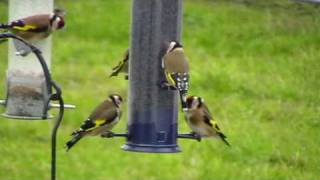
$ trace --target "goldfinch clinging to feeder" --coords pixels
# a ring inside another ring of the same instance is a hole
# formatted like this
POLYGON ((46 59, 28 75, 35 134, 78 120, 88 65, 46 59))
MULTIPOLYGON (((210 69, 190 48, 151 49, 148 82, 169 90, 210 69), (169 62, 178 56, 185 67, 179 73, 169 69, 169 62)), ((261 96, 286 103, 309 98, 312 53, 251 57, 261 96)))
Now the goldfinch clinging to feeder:
POLYGON ((118 65, 113 68, 112 67, 112 72, 109 77, 116 76, 120 73, 121 73, 121 72, 126 74, 125 79, 128 79, 128 74, 129 58, 129 49, 127 49, 123 57, 122 61, 120 61, 118 65))
POLYGON ((199 136, 202 137, 219 137, 226 145, 230 146, 229 142, 226 139, 226 137, 222 132, 217 123, 212 117, 207 107, 204 103, 204 102, 203 98, 194 96, 189 96, 186 101, 188 110, 185 111, 186 122, 192 130, 194 134, 199 136))
POLYGON ((41 14, 30 16, 17 20, 11 22, 7 24, 1 24, 0 22, 0 29, 3 29, 11 31, 14 34, 28 41, 36 41, 48 37, 51 33, 64 27, 65 24, 64 19, 64 13, 63 11, 59 9, 55 9, 53 13, 49 14, 41 14))
POLYGON ((184 53, 184 51, 182 45, 176 41, 172 41, 169 45, 165 54, 162 59, 162 67, 164 71, 165 75, 166 81, 162 82, 161 85, 162 88, 166 88, 177 89, 179 92, 180 97, 183 111, 184 110, 186 110, 186 98, 189 86, 189 67, 187 59, 184 53))
POLYGON ((102 134, 110 132, 113 127, 117 124, 119 120, 121 115, 120 106, 122 102, 122 98, 118 95, 114 94, 109 96, 110 97, 96 107, 89 117, 84 121, 78 130, 77 130, 72 133, 72 139, 66 143, 66 147, 67 151, 74 145, 82 138, 89 135, 91 136, 102 135, 102 134))

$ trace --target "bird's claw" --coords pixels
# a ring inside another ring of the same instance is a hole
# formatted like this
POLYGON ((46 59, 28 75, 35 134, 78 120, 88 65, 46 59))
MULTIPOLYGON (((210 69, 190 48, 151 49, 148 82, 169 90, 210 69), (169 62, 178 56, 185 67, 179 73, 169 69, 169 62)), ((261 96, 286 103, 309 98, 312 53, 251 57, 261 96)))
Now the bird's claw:
POLYGON ((161 89, 168 90, 176 90, 177 88, 171 85, 167 82, 166 81, 162 81, 162 83, 161 81, 159 85, 161 89))
POLYGON ((101 137, 106 138, 110 138, 114 137, 114 133, 112 132, 104 132, 106 133, 102 133, 101 136, 101 137))
POLYGON ((198 134, 194 132, 191 132, 191 134, 193 137, 195 139, 199 142, 201 142, 201 137, 202 139, 201 135, 198 134))

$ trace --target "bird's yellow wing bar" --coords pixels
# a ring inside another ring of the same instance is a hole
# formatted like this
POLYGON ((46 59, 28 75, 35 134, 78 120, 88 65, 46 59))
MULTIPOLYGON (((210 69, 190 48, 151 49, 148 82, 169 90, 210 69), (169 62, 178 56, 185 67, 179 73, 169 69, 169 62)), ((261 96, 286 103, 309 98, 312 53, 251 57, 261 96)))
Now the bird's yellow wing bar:
POLYGON ((13 26, 12 29, 23 31, 27 31, 37 29, 37 27, 33 25, 26 25, 22 26, 13 26))
POLYGON ((176 82, 175 81, 170 73, 166 72, 166 74, 165 72, 166 78, 168 82, 168 83, 174 86, 176 86, 176 82))

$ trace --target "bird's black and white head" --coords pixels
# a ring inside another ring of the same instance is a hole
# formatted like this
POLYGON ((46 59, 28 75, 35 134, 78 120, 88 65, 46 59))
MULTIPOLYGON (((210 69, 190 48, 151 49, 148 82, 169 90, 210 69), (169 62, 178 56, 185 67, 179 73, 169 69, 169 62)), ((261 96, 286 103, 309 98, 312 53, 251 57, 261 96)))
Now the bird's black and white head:
POLYGON ((123 101, 121 96, 116 94, 113 94, 109 96, 109 97, 116 106, 119 107, 121 105, 122 101, 123 101))
POLYGON ((53 13, 51 14, 50 19, 50 26, 52 31, 58 30, 63 28, 65 26, 64 17, 64 11, 63 11, 59 9, 55 9, 53 13))
POLYGON ((182 50, 183 47, 179 42, 175 41, 171 41, 169 44, 167 51, 167 53, 171 52, 175 50, 180 49, 182 50))
POLYGON ((193 110, 191 109, 195 109, 200 108, 204 101, 204 99, 200 97, 194 96, 188 96, 186 101, 187 105, 187 108, 193 110))

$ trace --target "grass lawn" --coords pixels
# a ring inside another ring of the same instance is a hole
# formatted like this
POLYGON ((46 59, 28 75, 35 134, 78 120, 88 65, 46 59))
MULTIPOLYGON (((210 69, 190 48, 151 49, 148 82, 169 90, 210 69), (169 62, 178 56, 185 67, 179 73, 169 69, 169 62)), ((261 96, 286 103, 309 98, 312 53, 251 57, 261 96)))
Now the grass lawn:
MULTIPOLYGON (((67 10, 67 27, 53 36, 52 76, 63 86, 65 103, 75 104, 77 109, 66 112, 58 137, 58 146, 57 173, 58 179, 90 179, 94 180, 111 179, 200 179, 235 179, 239 180, 256 179, 294 179, 305 180, 318 179, 320 175, 319 149, 320 143, 319 133, 320 123, 320 32, 320 9, 310 5, 297 5, 287 1, 271 6, 267 3, 256 5, 247 5, 225 1, 199 0, 184 0, 183 31, 183 44, 190 60, 191 72, 191 87, 190 94, 203 96, 232 145, 230 149, 221 142, 207 139, 199 143, 195 141, 178 140, 183 152, 175 154, 154 154, 123 152, 119 147, 125 143, 124 139, 103 139, 96 137, 86 138, 80 141, 70 152, 66 153, 63 147, 70 134, 88 115, 94 106, 102 101, 110 93, 117 92, 127 98, 127 82, 121 77, 111 79, 107 77, 112 67, 118 62, 129 43, 131 0, 115 0, 69 1, 57 0, 56 5, 67 10)), ((50 132, 53 126, 53 121, 19 121, 0 118, 0 179, 7 180, 50 179, 50 132)), ((3 42, 0 46, 0 70, 1 97, 5 98, 5 77, 7 66, 7 44, 3 42)), ((0 22, 6 22, 8 9, 6 1, 0 1, 0 22)), ((127 115, 125 113, 115 131, 125 132, 127 115)), ((180 113, 179 124, 180 131, 185 132, 189 129, 180 113)), ((128 109, 124 106, 124 112, 128 109)))

